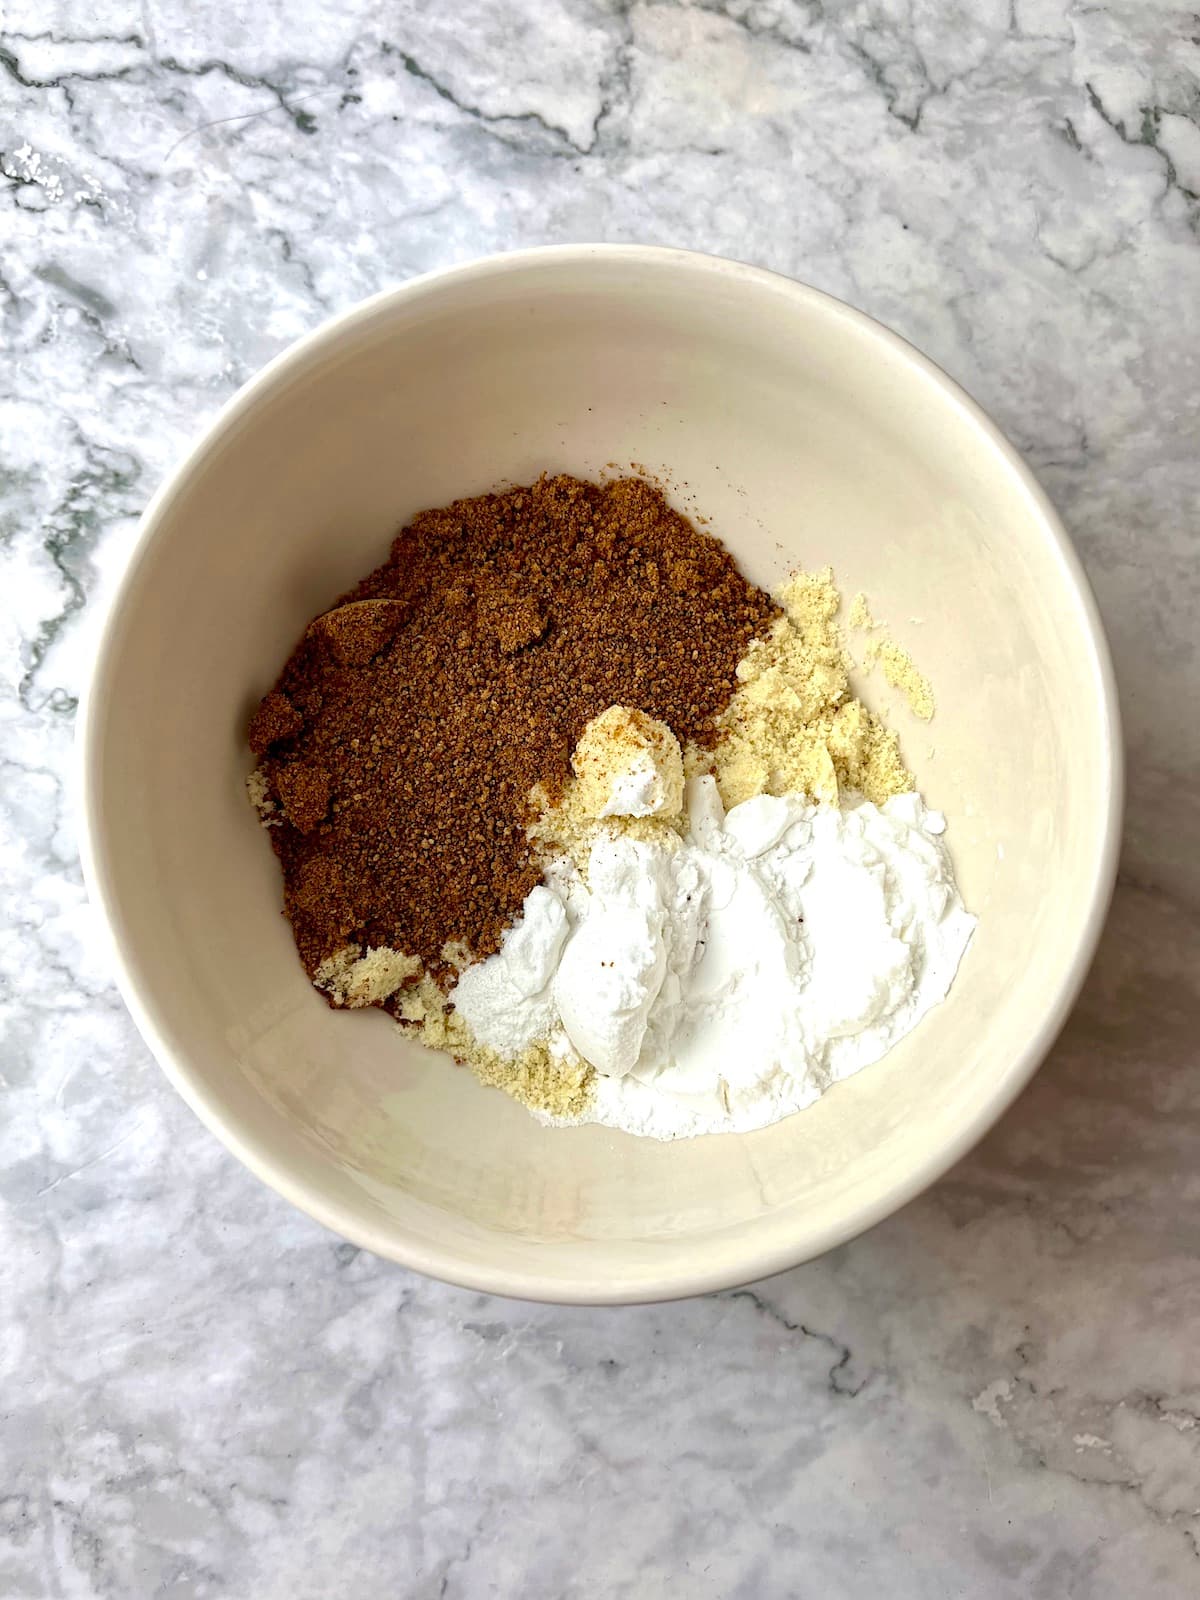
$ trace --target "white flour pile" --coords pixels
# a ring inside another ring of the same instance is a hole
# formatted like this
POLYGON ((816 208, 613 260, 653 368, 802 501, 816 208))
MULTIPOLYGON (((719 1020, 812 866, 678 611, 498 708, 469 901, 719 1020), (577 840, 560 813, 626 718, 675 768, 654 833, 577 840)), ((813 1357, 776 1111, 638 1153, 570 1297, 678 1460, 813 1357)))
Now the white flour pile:
POLYGON ((567 854, 551 862, 497 955, 466 969, 449 998, 478 1043, 510 1058, 540 1042, 559 1060, 582 1058, 595 1068, 594 1089, 582 1119, 657 1138, 757 1129, 809 1104, 831 1085, 879 1058, 947 993, 976 922, 962 906, 941 837, 945 820, 911 793, 876 804, 814 805, 801 795, 759 795, 725 812, 712 777, 695 777, 687 784, 684 821, 679 820, 673 751, 655 748, 668 769, 660 783, 646 770, 643 747, 619 760, 641 762, 635 777, 614 769, 591 814, 618 817, 625 796, 640 822, 635 833, 598 822, 582 870, 567 854))

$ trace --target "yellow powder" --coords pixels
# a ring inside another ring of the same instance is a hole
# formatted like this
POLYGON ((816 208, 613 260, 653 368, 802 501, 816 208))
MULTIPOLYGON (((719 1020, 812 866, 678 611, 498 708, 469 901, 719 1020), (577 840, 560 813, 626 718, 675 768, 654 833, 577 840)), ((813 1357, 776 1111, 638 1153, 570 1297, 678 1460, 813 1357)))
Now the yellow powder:
POLYGON ((636 709, 615 704, 591 720, 581 735, 572 756, 573 772, 557 805, 550 805, 544 786, 537 785, 529 796, 532 818, 526 833, 542 863, 567 854, 585 880, 591 846, 601 832, 672 847, 677 846, 684 830, 684 760, 674 733, 663 723, 636 709), (635 763, 648 761, 653 767, 660 793, 660 811, 654 816, 604 815, 619 780, 635 763))
POLYGON ((682 755, 675 735, 666 724, 637 708, 614 704, 591 720, 578 739, 571 760, 580 802, 597 818, 608 815, 617 797, 617 785, 631 770, 650 771, 653 781, 655 815, 678 815, 683 809, 682 755))
POLYGON ((877 805, 913 787, 913 778, 902 763, 898 737, 849 693, 849 663, 835 619, 841 601, 830 568, 793 576, 775 596, 785 611, 765 638, 753 642, 738 668, 739 687, 721 718, 721 740, 712 752, 688 751, 688 774, 712 770, 727 808, 761 793, 801 792, 835 805, 842 789, 857 790, 877 805))
POLYGON ((268 827, 282 825, 282 815, 276 815, 279 809, 270 796, 269 780, 261 766, 250 773, 246 779, 246 788, 251 803, 258 813, 264 827, 268 827))
POLYGON ((469 947, 462 939, 444 941, 441 952, 442 960, 449 966, 461 973, 471 962, 473 958, 469 947))
POLYGON ((464 1059, 482 1083, 499 1088, 522 1104, 559 1120, 572 1121, 580 1119, 589 1108, 594 1094, 594 1068, 580 1060, 573 1063, 552 1058, 545 1044, 532 1045, 514 1059, 505 1058, 476 1042, 464 1059))
POLYGON ((420 959, 386 946, 370 947, 364 952, 359 945, 349 944, 321 962, 313 978, 314 984, 328 992, 336 1006, 360 1007, 376 1004, 387 999, 423 969, 420 959))
POLYGON ((882 668, 886 681, 904 695, 913 714, 925 721, 931 720, 935 710, 934 696, 929 682, 917 668, 910 654, 890 638, 883 625, 873 618, 864 593, 855 594, 850 607, 848 620, 852 627, 881 633, 881 637, 868 642, 865 653, 865 664, 868 670, 876 663, 882 668))
POLYGON ((527 825, 527 835, 542 863, 567 855, 586 881, 588 860, 593 842, 601 832, 671 847, 680 843, 684 826, 682 811, 672 816, 597 818, 585 788, 574 777, 565 783, 560 803, 550 806, 543 786, 536 786, 529 796, 534 819, 527 825))
POLYGON ((878 663, 888 683, 903 693, 913 714, 925 722, 931 720, 935 710, 934 696, 929 682, 919 671, 908 652, 888 638, 871 641, 867 646, 866 655, 868 664, 878 663))
POLYGON ((402 1019, 417 1026, 422 1042, 431 1048, 448 1052, 460 1063, 469 1066, 483 1084, 496 1087, 526 1106, 561 1120, 577 1120, 587 1109, 593 1094, 594 1071, 587 1063, 562 1061, 552 1057, 545 1043, 534 1043, 515 1058, 506 1058, 476 1040, 462 1017, 450 1009, 446 998, 429 977, 424 977, 404 994, 399 1010, 402 1019))

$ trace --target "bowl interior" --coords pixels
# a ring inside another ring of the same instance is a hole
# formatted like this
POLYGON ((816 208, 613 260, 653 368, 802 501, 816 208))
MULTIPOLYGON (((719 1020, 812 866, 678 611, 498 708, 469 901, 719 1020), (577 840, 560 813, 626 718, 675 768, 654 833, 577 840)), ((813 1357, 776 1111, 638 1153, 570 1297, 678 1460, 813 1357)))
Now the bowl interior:
POLYGON ((1108 891, 1115 782, 1105 663, 1086 594, 1037 492, 970 403, 903 345, 834 301, 763 274, 667 252, 573 251, 499 260, 408 287, 353 314, 268 371, 220 422, 156 505, 107 632, 89 704, 86 741, 91 880, 110 917, 134 1014, 185 1094, 237 1152, 293 1199, 366 1246, 444 1276, 504 1292, 586 1299, 653 1297, 742 1280, 817 1252, 883 1214, 960 1153, 1023 1083, 1070 1000, 1108 891), (274 857, 245 800, 245 721, 308 619, 384 555, 394 529, 418 509, 555 469, 593 476, 616 465, 661 475, 680 507, 705 514, 752 578, 769 586, 795 564, 832 564, 846 596, 861 588, 933 682, 939 709, 931 726, 914 721, 874 674, 859 683, 867 701, 891 711, 924 794, 949 814, 949 843, 978 931, 949 999, 882 1062, 836 1088, 811 1109, 760 1133, 657 1145, 601 1129, 545 1130, 505 1097, 402 1038, 382 1014, 332 1014, 308 986, 292 949, 274 857))

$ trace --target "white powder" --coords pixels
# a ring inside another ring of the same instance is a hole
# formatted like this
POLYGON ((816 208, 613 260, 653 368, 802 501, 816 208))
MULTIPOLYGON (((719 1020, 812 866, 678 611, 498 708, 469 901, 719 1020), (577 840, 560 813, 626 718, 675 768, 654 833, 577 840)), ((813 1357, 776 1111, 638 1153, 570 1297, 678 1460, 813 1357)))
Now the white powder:
POLYGON ((582 806, 593 818, 678 816, 682 808, 684 783, 682 751, 669 726, 634 707, 613 704, 585 726, 572 755, 572 767, 578 783, 582 806))
POLYGON ((504 1055, 515 1056, 538 1037, 544 1037, 556 1023, 550 987, 568 931, 567 909, 559 895, 546 887, 536 886, 525 899, 522 917, 505 933, 499 953, 464 970, 452 994, 455 1004, 479 1041, 504 1055))
POLYGON ((617 816, 649 817, 669 810, 670 798, 654 756, 649 752, 641 752, 631 761, 624 771, 614 777, 610 793, 598 815, 602 818, 617 816))
POLYGON ((674 860, 657 845, 600 835, 593 846, 589 861, 588 898, 567 944, 553 984, 553 1004, 571 1047, 601 1072, 618 1079, 633 1070, 641 1058, 652 1008, 668 975, 668 937, 672 951, 678 946, 680 929, 671 927, 670 914, 676 900, 674 860))
POLYGON ((811 1103, 829 1086, 879 1058, 947 993, 975 923, 962 906, 940 836, 945 821, 911 793, 883 805, 814 806, 799 795, 756 797, 724 813, 712 778, 698 778, 687 785, 688 837, 676 848, 601 831, 591 850, 586 887, 568 863, 556 861, 497 955, 466 970, 451 998, 476 1037, 509 1055, 542 1038, 559 1057, 582 1056, 598 1069, 588 1120, 658 1138, 759 1128, 811 1103))

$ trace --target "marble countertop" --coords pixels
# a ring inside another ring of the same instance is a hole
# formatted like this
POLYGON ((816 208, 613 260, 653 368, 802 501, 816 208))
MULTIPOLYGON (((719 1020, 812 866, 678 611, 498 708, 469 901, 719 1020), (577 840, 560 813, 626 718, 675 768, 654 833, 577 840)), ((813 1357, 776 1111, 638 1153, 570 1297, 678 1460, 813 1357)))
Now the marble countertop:
POLYGON ((1200 579, 1200 20, 1161 0, 465 0, 186 6, 181 0, 9 0, 0 23, 0 350, 0 594, 3 1171, 0 1175, 0 1596, 94 1597, 686 1597, 1115 1600, 1200 1593, 1200 579), (262 1187, 196 1123, 148 1057, 112 988, 76 861, 69 793, 72 718, 103 603, 155 483, 197 428, 262 361, 334 310, 417 271, 514 245, 592 240, 665 242, 731 254, 802 277, 882 317, 939 361, 991 411, 1037 469, 1078 542, 1110 628, 1128 723, 1132 786, 1123 875, 1101 956, 1073 1022, 1035 1083, 985 1144, 932 1191, 855 1244, 755 1288, 659 1308, 583 1312, 503 1303, 426 1282, 341 1244, 262 1187))

